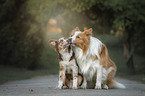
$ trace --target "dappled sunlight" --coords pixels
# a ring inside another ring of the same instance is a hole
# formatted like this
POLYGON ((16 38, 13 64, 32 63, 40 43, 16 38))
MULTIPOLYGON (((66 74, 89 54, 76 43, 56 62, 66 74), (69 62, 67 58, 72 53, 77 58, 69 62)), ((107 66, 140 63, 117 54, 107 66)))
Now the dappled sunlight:
POLYGON ((48 23, 46 27, 46 31, 49 32, 62 32, 62 29, 58 27, 57 21, 56 20, 51 18, 48 22, 48 23))

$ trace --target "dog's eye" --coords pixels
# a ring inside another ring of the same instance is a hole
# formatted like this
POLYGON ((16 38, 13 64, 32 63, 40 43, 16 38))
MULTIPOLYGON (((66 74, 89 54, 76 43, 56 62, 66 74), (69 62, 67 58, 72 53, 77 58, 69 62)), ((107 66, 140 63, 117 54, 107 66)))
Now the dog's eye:
POLYGON ((63 40, 60 40, 60 42, 63 42, 63 40))
POLYGON ((78 38, 80 38, 80 36, 75 37, 78 38))

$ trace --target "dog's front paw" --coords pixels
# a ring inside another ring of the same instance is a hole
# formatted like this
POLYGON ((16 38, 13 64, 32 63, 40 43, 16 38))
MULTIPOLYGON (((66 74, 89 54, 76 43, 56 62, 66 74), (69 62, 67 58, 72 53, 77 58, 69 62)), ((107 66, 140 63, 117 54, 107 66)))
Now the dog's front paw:
POLYGON ((103 85, 103 89, 108 89, 108 87, 105 83, 105 85, 103 85))
POLYGON ((74 87, 71 88, 73 89, 78 89, 78 88, 74 86, 74 87))
POLYGON ((87 88, 87 84, 83 84, 81 87, 81 88, 86 89, 87 88))
POLYGON ((101 86, 102 85, 97 85, 96 84, 95 89, 102 89, 101 86))
POLYGON ((62 87, 61 86, 57 86, 56 89, 62 89, 62 87))
POLYGON ((67 89, 68 87, 67 86, 63 86, 63 89, 67 89))

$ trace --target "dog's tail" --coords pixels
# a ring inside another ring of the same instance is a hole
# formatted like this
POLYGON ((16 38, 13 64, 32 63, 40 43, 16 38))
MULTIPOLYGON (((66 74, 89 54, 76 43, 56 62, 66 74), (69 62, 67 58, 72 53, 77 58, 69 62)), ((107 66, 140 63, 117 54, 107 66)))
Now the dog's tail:
POLYGON ((109 88, 116 88, 125 89, 126 88, 125 85, 122 84, 116 81, 112 80, 111 84, 109 84, 109 88))

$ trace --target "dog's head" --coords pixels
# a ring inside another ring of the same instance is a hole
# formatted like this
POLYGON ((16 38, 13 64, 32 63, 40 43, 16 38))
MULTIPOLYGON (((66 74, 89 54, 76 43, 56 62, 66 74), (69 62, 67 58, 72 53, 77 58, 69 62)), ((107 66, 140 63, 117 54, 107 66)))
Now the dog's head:
POLYGON ((67 39, 61 38, 58 40, 51 40, 49 41, 51 45, 52 45, 55 50, 56 51, 60 53, 65 52, 67 52, 70 46, 70 41, 67 39))
POLYGON ((79 31, 79 29, 77 26, 72 32, 71 37, 69 37, 69 39, 72 45, 80 48, 84 51, 85 54, 86 52, 89 47, 90 41, 90 39, 92 35, 92 28, 89 29, 84 31, 84 32, 79 31))

